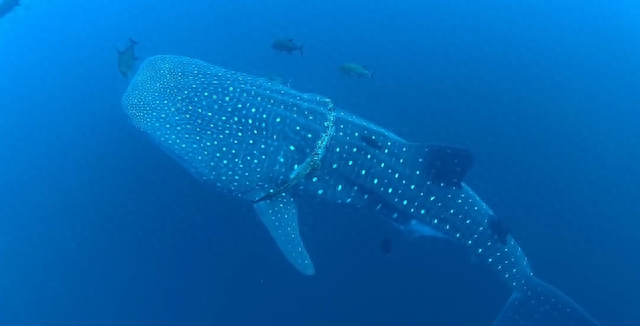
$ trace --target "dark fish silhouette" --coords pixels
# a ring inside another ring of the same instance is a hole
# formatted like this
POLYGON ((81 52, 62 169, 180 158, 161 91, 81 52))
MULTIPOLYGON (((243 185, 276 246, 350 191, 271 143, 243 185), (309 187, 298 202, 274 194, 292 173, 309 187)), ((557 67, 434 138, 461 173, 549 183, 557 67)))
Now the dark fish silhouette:
POLYGON ((353 63, 346 63, 341 65, 339 69, 342 73, 352 77, 361 78, 366 78, 371 79, 375 72, 375 69, 369 70, 370 69, 366 66, 353 63))
POLYGON ((303 55, 303 49, 304 45, 299 46, 295 44, 293 39, 277 39, 271 44, 272 48, 278 51, 282 52, 286 52, 290 54, 291 56, 294 51, 299 51, 301 56, 303 55))
POLYGON ((140 44, 130 38, 129 41, 130 43, 123 51, 117 50, 118 54, 118 69, 121 74, 126 78, 128 78, 130 74, 132 68, 138 58, 135 56, 134 49, 135 45, 140 44))
POLYGON ((0 2, 0 18, 2 18, 7 15, 11 12, 17 7, 21 5, 20 0, 5 0, 0 2))
POLYGON ((291 83, 292 79, 286 80, 282 75, 277 74, 273 74, 266 76, 266 78, 271 81, 280 85, 286 86, 290 88, 291 83))

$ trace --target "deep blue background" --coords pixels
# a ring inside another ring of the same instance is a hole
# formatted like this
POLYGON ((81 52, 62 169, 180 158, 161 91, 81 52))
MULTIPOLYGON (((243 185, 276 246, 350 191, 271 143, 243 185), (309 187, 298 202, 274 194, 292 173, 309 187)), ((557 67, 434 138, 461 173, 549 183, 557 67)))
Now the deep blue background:
POLYGON ((490 325, 510 294, 504 285, 480 266, 471 264, 466 253, 445 240, 408 240, 381 221, 350 211, 313 202, 300 203, 302 233, 318 272, 313 278, 298 274, 283 258, 247 203, 214 194, 128 124, 118 102, 128 83, 117 73, 115 48, 123 48, 130 36, 139 42, 138 55, 173 54, 192 56, 225 67, 259 75, 279 73, 293 79, 293 88, 330 97, 342 108, 380 124, 411 141, 448 143, 468 147, 477 157, 467 183, 500 215, 510 220, 515 238, 527 253, 537 274, 571 296, 604 325, 640 326, 640 206, 640 63, 640 5, 632 1, 469 1, 453 0, 392 2, 379 0, 304 1, 300 0, 74 1, 23 0, 24 6, 0 21, 0 320, 2 326, 219 325, 490 325), (373 80, 356 80, 340 75, 337 67, 347 60, 378 68, 373 80), (274 52, 268 45, 281 36, 306 44, 304 57, 274 52), (393 237, 393 253, 385 257, 378 248, 381 237, 393 237))

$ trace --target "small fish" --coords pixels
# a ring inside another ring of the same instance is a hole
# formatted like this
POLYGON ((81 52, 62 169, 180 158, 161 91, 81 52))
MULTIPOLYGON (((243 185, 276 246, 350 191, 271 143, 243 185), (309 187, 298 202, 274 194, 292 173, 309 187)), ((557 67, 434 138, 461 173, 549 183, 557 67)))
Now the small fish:
POLYGON ((132 68, 135 63, 138 59, 134 53, 134 47, 139 44, 139 43, 130 38, 129 40, 130 44, 123 50, 121 51, 117 49, 118 55, 118 69, 121 74, 126 78, 128 78, 132 68))
POLYGON ((276 50, 282 52, 286 52, 290 54, 291 56, 294 51, 299 51, 301 56, 303 55, 303 49, 304 45, 299 46, 295 44, 293 39, 276 39, 271 45, 271 47, 276 50))
POLYGON ((2 18, 7 15, 11 12, 17 7, 21 5, 20 0, 6 0, 2 1, 0 0, 0 18, 2 18))
POLYGON ((375 73, 375 69, 369 70, 367 66, 357 64, 353 63, 346 63, 340 66, 340 72, 341 72, 349 76, 360 78, 366 78, 371 79, 374 73, 375 73))
POLYGON ((292 80, 293 79, 289 79, 289 80, 285 82, 285 78, 281 75, 277 74, 272 74, 265 77, 272 82, 291 88, 290 84, 292 80))
POLYGON ((390 254, 392 249, 392 242, 390 238, 386 237, 381 240, 380 245, 381 251, 386 255, 390 254))

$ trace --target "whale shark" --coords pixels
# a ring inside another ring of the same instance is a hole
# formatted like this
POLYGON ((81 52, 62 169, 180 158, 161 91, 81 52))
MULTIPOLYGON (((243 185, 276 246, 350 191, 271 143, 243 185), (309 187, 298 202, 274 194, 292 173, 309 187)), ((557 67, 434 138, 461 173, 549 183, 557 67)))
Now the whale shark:
POLYGON ((512 236, 506 220, 497 216, 463 180, 473 164, 473 155, 465 149, 449 145, 412 143, 375 124, 335 107, 330 99, 316 94, 302 93, 266 79, 222 68, 190 57, 159 55, 145 60, 129 84, 121 103, 129 121, 155 144, 180 163, 195 177, 208 184, 217 191, 242 198, 253 205, 258 216, 287 260, 303 274, 312 275, 317 271, 298 231, 298 198, 310 198, 356 207, 365 214, 383 218, 407 233, 451 239, 471 252, 475 260, 494 272, 513 292, 492 326, 523 326, 600 325, 586 311, 559 290, 534 276, 527 258, 512 236))

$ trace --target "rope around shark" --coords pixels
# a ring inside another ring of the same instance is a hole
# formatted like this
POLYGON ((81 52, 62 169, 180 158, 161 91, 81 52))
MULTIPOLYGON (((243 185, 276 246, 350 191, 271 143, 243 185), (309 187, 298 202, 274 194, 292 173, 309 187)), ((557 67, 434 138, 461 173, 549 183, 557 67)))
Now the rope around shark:
POLYGON ((273 189, 268 193, 254 200, 253 203, 258 203, 272 198, 286 191, 298 183, 310 174, 315 174, 321 165, 321 161, 325 153, 328 144, 335 131, 335 107, 330 99, 323 99, 327 104, 327 120, 324 124, 326 128, 321 137, 316 144, 314 149, 309 158, 306 159, 304 163, 293 172, 289 181, 280 187, 274 190, 273 189))

